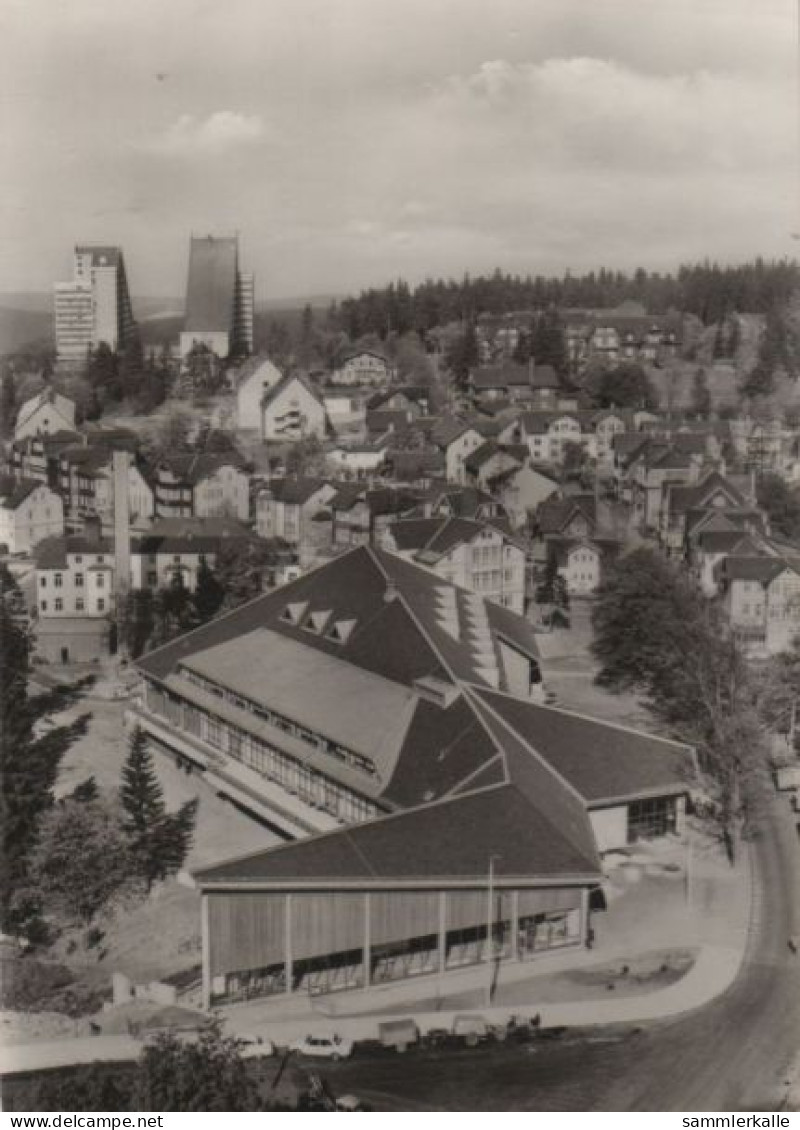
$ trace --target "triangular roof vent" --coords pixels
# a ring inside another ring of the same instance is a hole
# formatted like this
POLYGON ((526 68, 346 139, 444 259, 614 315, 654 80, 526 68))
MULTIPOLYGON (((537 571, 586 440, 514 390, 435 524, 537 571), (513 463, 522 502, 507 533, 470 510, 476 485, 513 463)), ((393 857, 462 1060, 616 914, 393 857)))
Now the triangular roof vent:
POLYGON ((349 638, 356 624, 356 619, 349 619, 335 621, 327 633, 325 638, 340 643, 345 643, 349 638))
POLYGON ((308 607, 308 601, 289 603, 281 614, 281 619, 292 624, 296 625, 300 624, 308 607))
POLYGON ((305 625, 306 629, 317 633, 322 634, 328 621, 332 614, 331 609, 311 612, 305 625))

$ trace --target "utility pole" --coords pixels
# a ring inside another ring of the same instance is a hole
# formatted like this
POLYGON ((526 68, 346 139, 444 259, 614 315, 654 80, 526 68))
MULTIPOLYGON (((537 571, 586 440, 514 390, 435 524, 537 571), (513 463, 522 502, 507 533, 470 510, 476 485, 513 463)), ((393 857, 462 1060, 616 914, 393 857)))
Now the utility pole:
POLYGON ((486 949, 487 977, 485 989, 485 1001, 486 1007, 491 1006, 493 991, 494 957, 493 933, 494 923, 494 866, 495 860, 501 858, 500 853, 493 853, 489 855, 487 885, 487 926, 486 949))

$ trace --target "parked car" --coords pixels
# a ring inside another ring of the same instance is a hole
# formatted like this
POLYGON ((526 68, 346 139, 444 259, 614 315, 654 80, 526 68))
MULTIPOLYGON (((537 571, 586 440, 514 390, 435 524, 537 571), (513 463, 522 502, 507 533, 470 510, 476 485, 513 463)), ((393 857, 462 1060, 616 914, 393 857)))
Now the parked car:
POLYGON ((353 1041, 335 1034, 308 1034, 290 1045, 290 1050, 309 1057, 328 1058, 335 1060, 351 1057, 354 1047, 353 1041))
POLYGON ((351 1093, 340 1097, 336 1100, 335 1107, 336 1111, 353 1112, 363 1112, 372 1110, 371 1106, 351 1093))
POLYGON ((393 1047, 399 1053, 405 1052, 410 1045, 415 1044, 419 1041, 419 1029, 413 1019, 399 1019, 379 1024, 379 1037, 382 1047, 393 1047))
POLYGON ((461 1039, 467 1046, 472 1047, 489 1040, 493 1033, 485 1018, 480 1015, 461 1014, 454 1017, 452 1031, 453 1035, 461 1039))
POLYGON ((275 1046, 271 1040, 256 1034, 242 1034, 237 1037, 237 1043, 239 1047, 241 1057, 246 1059, 253 1058, 267 1058, 275 1055, 275 1046))

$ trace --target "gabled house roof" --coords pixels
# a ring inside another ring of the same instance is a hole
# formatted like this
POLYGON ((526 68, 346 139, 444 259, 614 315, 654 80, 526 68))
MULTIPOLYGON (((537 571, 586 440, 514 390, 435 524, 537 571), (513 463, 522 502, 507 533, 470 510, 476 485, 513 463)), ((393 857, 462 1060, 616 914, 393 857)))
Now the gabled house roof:
POLYGON ((711 554, 736 554, 746 556, 757 555, 757 547, 750 535, 736 528, 736 530, 700 530, 693 538, 695 544, 700 553, 711 554))
POLYGON ((73 400, 49 386, 44 388, 24 402, 19 408, 15 428, 18 429, 25 425, 36 412, 49 405, 57 412, 65 417, 70 423, 74 423, 76 406, 73 400))
POLYGON ((669 510, 675 513, 684 513, 689 510, 703 508, 710 505, 714 496, 722 493, 728 501, 731 507, 745 509, 749 508, 746 500, 736 488, 717 471, 713 471, 705 476, 700 482, 687 486, 669 486, 667 495, 669 510))
POLYGON ((724 582, 731 583, 735 581, 755 581, 767 586, 778 576, 787 570, 800 574, 800 564, 790 564, 784 557, 765 556, 742 556, 734 555, 723 558, 715 568, 715 575, 724 582))
POLYGON ((178 479, 193 486, 206 479, 215 475, 220 468, 229 466, 241 469, 245 459, 237 452, 215 454, 211 453, 182 454, 162 456, 158 467, 164 467, 178 479))
POLYGON ((510 543, 521 547, 519 543, 499 521, 493 519, 479 520, 458 517, 402 519, 392 525, 391 532, 399 551, 417 550, 416 558, 427 563, 432 563, 449 553, 460 544, 471 542, 488 528, 492 528, 503 535, 510 543))
POLYGON ((1 475, 0 480, 0 505, 3 509, 11 511, 17 510, 37 488, 47 485, 37 480, 26 478, 17 479, 9 475, 1 475))
POLYGON ((67 554, 106 555, 113 553, 113 541, 108 538, 93 539, 83 535, 52 536, 39 542, 34 551, 36 567, 41 570, 64 569, 67 565, 67 554))
POLYGON ((431 391, 429 387, 422 385, 413 385, 409 384, 395 387, 377 392, 370 397, 366 404, 368 410, 378 410, 389 400, 398 395, 403 395, 410 403, 427 403, 430 399, 431 391))
POLYGON ((283 478, 275 478, 270 480, 262 493, 268 493, 274 500, 289 505, 304 505, 328 484, 328 480, 320 477, 288 475, 283 478))
POLYGON ((324 409, 324 402, 319 392, 313 384, 302 375, 295 372, 284 375, 279 382, 267 390, 261 401, 262 411, 285 393, 294 384, 300 384, 307 393, 324 409))
POLYGON ((537 510, 537 521, 544 536, 560 534, 576 515, 583 517, 593 529, 597 520, 597 507, 594 495, 588 494, 580 494, 564 497, 550 497, 542 502, 537 510))

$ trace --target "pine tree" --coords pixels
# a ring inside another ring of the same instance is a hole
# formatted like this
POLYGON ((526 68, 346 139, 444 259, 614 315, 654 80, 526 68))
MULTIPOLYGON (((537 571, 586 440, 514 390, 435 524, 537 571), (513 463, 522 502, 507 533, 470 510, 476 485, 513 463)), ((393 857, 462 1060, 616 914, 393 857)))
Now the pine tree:
POLYGON ((152 879, 163 879, 178 872, 183 865, 192 845, 199 802, 197 797, 184 803, 175 813, 167 814, 158 825, 153 840, 153 849, 150 861, 151 865, 152 879))
POLYGON ((162 789, 155 772, 152 756, 144 732, 137 726, 130 737, 128 754, 121 774, 120 801, 125 814, 123 826, 134 842, 136 848, 146 847, 148 838, 164 817, 165 811, 162 789))
POLYGON ((166 814, 162 789, 156 775, 151 754, 143 731, 138 726, 130 737, 129 752, 122 773, 120 800, 123 812, 123 829, 129 838, 135 867, 149 890, 155 882, 175 873, 182 867, 192 843, 198 805, 197 799, 190 800, 174 813, 166 814))
POLYGON ((0 429, 3 435, 12 435, 16 413, 16 386, 13 372, 9 369, 2 375, 2 383, 0 387, 0 429))

